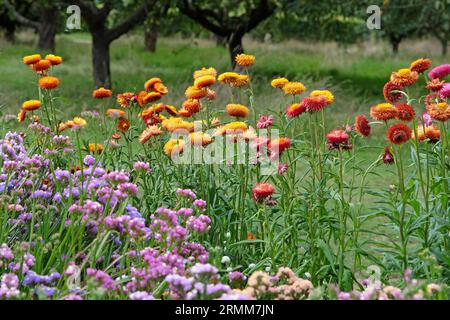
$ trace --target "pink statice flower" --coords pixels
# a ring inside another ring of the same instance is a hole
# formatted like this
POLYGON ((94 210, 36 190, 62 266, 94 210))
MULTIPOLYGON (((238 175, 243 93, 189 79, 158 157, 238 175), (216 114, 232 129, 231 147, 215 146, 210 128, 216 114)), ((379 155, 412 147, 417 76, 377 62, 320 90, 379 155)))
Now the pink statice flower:
POLYGON ((272 115, 266 116, 268 115, 261 115, 257 123, 257 127, 260 129, 262 129, 267 128, 273 124, 273 117, 272 115))

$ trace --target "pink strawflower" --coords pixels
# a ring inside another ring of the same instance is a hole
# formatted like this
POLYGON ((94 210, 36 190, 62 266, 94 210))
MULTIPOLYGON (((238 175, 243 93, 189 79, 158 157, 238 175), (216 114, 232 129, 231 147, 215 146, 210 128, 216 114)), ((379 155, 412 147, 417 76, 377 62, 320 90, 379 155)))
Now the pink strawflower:
POLYGON ((261 115, 261 116, 257 123, 257 127, 260 129, 267 128, 273 124, 273 116, 271 115, 267 116, 265 115, 261 115))
POLYGON ((440 79, 450 74, 450 64, 444 64, 440 65, 431 70, 428 75, 430 79, 434 79, 438 78, 440 79))
POLYGON ((287 173, 288 168, 288 164, 286 163, 280 163, 278 167, 278 173, 281 175, 285 173, 286 171, 287 173))
POLYGON ((439 96, 443 99, 449 98, 450 96, 450 83, 445 83, 442 87, 439 92, 439 96))

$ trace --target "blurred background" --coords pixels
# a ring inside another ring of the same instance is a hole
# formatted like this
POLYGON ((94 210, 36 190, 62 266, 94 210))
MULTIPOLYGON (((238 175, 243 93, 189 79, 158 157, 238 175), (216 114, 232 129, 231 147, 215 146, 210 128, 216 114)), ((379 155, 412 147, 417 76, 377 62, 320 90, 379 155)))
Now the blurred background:
POLYGON ((101 1, 75 0, 0 0, 0 114, 17 113, 23 101, 37 97, 36 77, 22 62, 22 56, 35 53, 54 53, 63 57, 64 63, 53 72, 62 82, 58 93, 64 113, 75 114, 94 108, 91 93, 94 88, 101 86, 110 87, 116 93, 141 90, 146 79, 156 76, 162 78, 171 92, 166 102, 179 107, 184 99, 184 90, 192 81, 192 72, 198 68, 214 66, 220 73, 234 69, 233 59, 235 55, 242 52, 253 54, 258 58, 251 71, 257 97, 256 104, 261 110, 278 109, 280 104, 287 105, 290 101, 270 86, 270 79, 282 75, 293 81, 303 81, 309 90, 327 88, 335 92, 336 100, 332 117, 335 122, 351 121, 358 112, 367 113, 369 106, 383 99, 382 88, 393 70, 409 66, 411 61, 421 57, 433 58, 434 65, 447 61, 450 36, 450 0, 341 0, 105 0, 101 1))

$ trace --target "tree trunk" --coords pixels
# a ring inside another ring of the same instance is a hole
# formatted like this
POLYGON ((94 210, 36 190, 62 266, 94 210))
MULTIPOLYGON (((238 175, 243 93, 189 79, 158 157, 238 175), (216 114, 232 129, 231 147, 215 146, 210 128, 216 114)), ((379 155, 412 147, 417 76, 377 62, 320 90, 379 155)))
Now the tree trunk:
POLYGON ((97 87, 111 88, 111 81, 110 62, 109 47, 110 43, 106 38, 104 33, 101 33, 93 35, 92 49, 93 69, 94 82, 97 87))
POLYGON ((392 47, 392 51, 394 55, 398 54, 399 50, 399 47, 401 40, 400 38, 393 36, 390 37, 390 42, 392 47))
POLYGON ((236 65, 235 57, 239 54, 244 53, 243 49, 242 40, 243 36, 240 34, 234 33, 236 34, 232 34, 228 42, 228 47, 232 66, 235 67, 236 65))
POLYGON ((5 38, 8 42, 13 43, 15 42, 15 27, 13 24, 12 26, 8 26, 5 31, 5 38))
POLYGON ((446 39, 441 39, 441 50, 442 56, 446 56, 448 51, 448 40, 446 39))
POLYGON ((158 18, 153 18, 151 22, 145 27, 144 40, 145 48, 150 52, 155 52, 156 50, 157 41, 159 32, 159 22, 158 18))
POLYGON ((58 20, 59 12, 56 8, 52 7, 43 8, 41 14, 41 20, 38 32, 39 39, 38 40, 38 49, 42 51, 51 52, 55 52, 55 38, 57 30, 58 24, 58 20))

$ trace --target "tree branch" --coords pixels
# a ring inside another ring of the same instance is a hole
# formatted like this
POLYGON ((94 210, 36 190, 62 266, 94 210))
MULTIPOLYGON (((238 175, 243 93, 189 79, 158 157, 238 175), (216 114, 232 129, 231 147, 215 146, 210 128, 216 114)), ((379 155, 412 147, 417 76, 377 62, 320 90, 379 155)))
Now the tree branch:
POLYGON ((14 6, 10 4, 8 0, 4 0, 4 4, 7 9, 12 12, 17 21, 22 24, 30 27, 36 29, 36 30, 40 28, 40 23, 29 19, 22 15, 18 12, 15 10, 14 6))
POLYGON ((107 37, 110 42, 118 38, 129 31, 134 28, 136 24, 144 22, 150 10, 150 7, 154 5, 155 0, 146 0, 142 6, 137 9, 130 17, 118 25, 112 28, 108 32, 107 37))
POLYGON ((184 0, 179 4, 181 4, 179 8, 181 12, 193 20, 201 24, 205 28, 217 35, 225 37, 229 36, 230 30, 225 26, 220 24, 216 24, 207 18, 211 13, 210 11, 201 9, 189 1, 188 0, 184 0))

